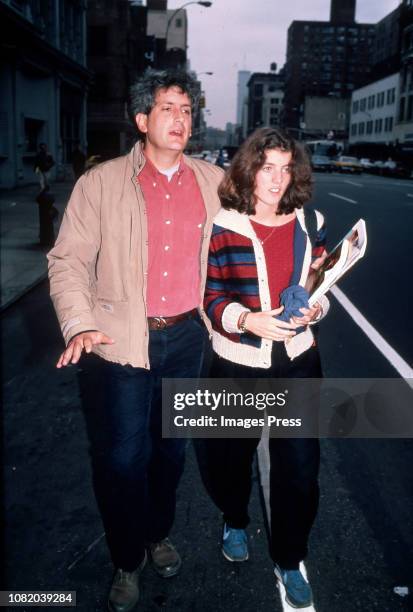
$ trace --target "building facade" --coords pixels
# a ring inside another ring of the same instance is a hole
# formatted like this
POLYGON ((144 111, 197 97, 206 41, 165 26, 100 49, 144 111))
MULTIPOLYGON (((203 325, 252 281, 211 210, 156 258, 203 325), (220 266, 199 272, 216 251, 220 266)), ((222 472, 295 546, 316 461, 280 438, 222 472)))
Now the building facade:
POLYGON ((400 83, 397 114, 395 130, 395 138, 407 155, 413 156, 413 0, 405 0, 405 12, 403 22, 401 52, 401 60, 400 83))
POLYGON ((248 90, 248 113, 247 132, 248 134, 260 127, 281 127, 283 119, 284 81, 282 73, 269 72, 271 73, 252 73, 247 84, 248 90))
POLYGON ((240 127, 238 128, 243 140, 246 137, 248 128, 248 82, 251 75, 251 71, 243 70, 238 72, 237 93, 236 124, 240 127))
POLYGON ((330 21, 293 21, 288 29, 287 46, 287 59, 285 69, 285 126, 290 129, 300 129, 304 119, 304 101, 306 96, 350 98, 353 91, 366 82, 370 77, 372 51, 375 33, 375 24, 360 24, 355 22, 355 0, 331 0, 330 21))
POLYGON ((349 144, 366 143, 384 144, 389 145, 394 143, 395 137, 395 127, 397 116, 397 104, 399 85, 399 72, 382 79, 376 81, 354 91, 351 100, 351 110, 350 123, 349 144))
POLYGON ((153 39, 154 53, 154 64, 156 68, 173 67, 187 68, 187 41, 188 23, 186 10, 181 8, 168 10, 167 5, 167 0, 147 0, 147 35, 153 39))
POLYGON ((150 63, 150 56, 146 32, 146 7, 123 0, 104 2, 100 0, 89 0, 87 16, 88 47, 87 58, 88 66, 93 75, 88 102, 88 155, 99 155, 101 160, 109 159, 125 153, 136 139, 136 131, 128 115, 127 103, 129 87, 133 81, 150 63))
POLYGON ((304 102, 304 120, 300 134, 306 138, 336 138, 340 140, 346 139, 348 135, 348 127, 350 111, 350 100, 347 98, 342 99, 335 97, 328 97, 306 96, 304 102))
POLYGON ((86 67, 86 2, 71 0, 61 0, 57 2, 41 2, 33 0, 0 0, 0 85, 2 93, 0 100, 0 187, 11 187, 36 182, 37 178, 33 171, 35 157, 40 143, 46 143, 57 164, 51 171, 52 178, 63 178, 70 164, 71 153, 79 141, 82 147, 86 145, 86 98, 90 74, 86 67))

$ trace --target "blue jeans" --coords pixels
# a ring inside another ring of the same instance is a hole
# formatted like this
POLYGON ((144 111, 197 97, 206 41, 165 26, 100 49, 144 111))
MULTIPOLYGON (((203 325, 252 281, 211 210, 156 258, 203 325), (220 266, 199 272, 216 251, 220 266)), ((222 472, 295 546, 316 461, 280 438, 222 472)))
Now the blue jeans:
POLYGON ((100 411, 95 408, 93 427, 97 426, 100 433, 92 438, 92 457, 95 493, 105 529, 108 544, 114 566, 132 572, 143 559, 146 543, 159 541, 168 536, 174 520, 176 491, 184 466, 186 440, 182 439, 163 439, 161 434, 162 416, 162 378, 190 378, 199 376, 206 333, 206 328, 199 318, 183 321, 163 330, 150 331, 149 350, 150 370, 120 365, 97 358, 100 381, 104 395, 100 411))

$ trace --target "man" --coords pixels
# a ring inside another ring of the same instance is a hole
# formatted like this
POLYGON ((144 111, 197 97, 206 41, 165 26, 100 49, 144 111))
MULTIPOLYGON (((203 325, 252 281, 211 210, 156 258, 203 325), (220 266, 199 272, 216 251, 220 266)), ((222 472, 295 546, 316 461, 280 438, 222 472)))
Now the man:
POLYGON ((183 470, 185 440, 161 438, 161 377, 197 377, 200 370, 207 320, 201 305, 205 282, 208 246, 213 217, 219 208, 217 189, 223 171, 203 161, 189 158, 182 154, 191 134, 191 114, 196 102, 196 83, 188 74, 178 72, 148 71, 131 89, 131 110, 143 142, 136 144, 128 155, 98 165, 79 179, 69 202, 55 248, 49 253, 51 293, 67 346, 57 363, 58 368, 78 361, 82 353, 95 353, 98 358, 105 398, 99 417, 104 424, 104 433, 94 459, 95 491, 110 551, 116 570, 109 597, 109 609, 118 612, 132 609, 139 598, 138 578, 146 560, 146 544, 154 567, 163 578, 176 575, 182 562, 168 535, 174 520, 176 488, 183 470))
POLYGON ((49 171, 55 164, 54 160, 52 156, 48 151, 46 143, 40 143, 38 152, 36 156, 34 166, 34 170, 39 176, 39 181, 41 192, 49 185, 49 171))

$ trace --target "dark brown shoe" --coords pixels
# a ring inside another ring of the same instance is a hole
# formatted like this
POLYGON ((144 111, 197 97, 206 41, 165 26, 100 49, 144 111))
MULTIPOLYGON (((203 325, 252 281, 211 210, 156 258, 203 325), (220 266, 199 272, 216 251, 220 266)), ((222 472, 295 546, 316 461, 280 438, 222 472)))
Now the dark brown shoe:
POLYGON ((153 566, 155 570, 161 577, 166 578, 174 576, 178 573, 182 563, 180 556, 173 545, 167 537, 159 542, 148 545, 150 552, 153 566))
POLYGON ((135 571, 129 572, 119 569, 116 570, 108 600, 108 609, 112 612, 127 612, 132 611, 139 599, 139 578, 147 560, 146 552, 142 562, 135 571))

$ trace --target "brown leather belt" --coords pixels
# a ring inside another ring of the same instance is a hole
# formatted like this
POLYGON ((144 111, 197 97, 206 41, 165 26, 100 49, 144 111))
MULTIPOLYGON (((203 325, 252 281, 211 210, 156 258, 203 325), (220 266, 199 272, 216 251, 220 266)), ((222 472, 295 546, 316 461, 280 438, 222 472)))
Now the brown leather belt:
POLYGON ((172 326, 181 321, 188 319, 192 319, 198 316, 198 312, 197 307, 191 310, 174 316, 166 317, 148 317, 148 324, 149 330, 161 330, 172 326))

